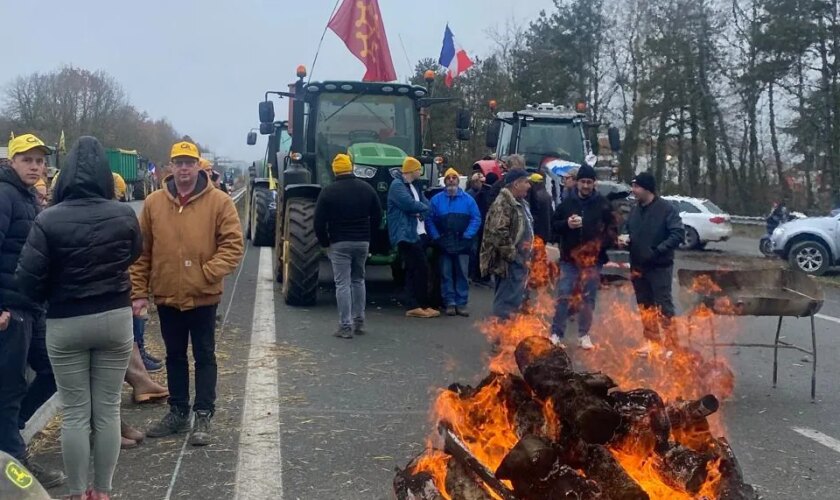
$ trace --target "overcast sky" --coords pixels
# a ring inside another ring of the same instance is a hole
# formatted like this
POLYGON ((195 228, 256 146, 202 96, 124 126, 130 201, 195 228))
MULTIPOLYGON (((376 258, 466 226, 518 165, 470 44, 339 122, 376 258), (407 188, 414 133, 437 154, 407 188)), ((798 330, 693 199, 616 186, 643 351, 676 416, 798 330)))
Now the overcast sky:
MULTIPOLYGON (((92 70, 104 70, 120 82, 134 105, 154 117, 167 117, 179 132, 211 145, 219 155, 250 161, 263 155, 264 139, 252 148, 244 143, 248 129, 258 125, 257 104, 266 89, 280 89, 293 80, 296 66, 304 63, 310 70, 316 47, 337 0, 250 0, 226 1, 174 0, 118 1, 95 0, 22 2, 18 0, 0 0, 0 17, 5 50, 0 70, 0 85, 6 86, 16 75, 50 71, 62 65, 73 65, 92 70)), ((469 54, 485 55, 494 44, 485 31, 492 26, 503 26, 509 20, 526 24, 543 10, 553 8, 553 0, 379 0, 396 71, 401 82, 409 75, 418 58, 439 56, 445 24, 449 23, 456 38, 469 54)), ((331 30, 326 35, 313 75, 314 79, 361 79, 365 69, 351 54, 331 30)))

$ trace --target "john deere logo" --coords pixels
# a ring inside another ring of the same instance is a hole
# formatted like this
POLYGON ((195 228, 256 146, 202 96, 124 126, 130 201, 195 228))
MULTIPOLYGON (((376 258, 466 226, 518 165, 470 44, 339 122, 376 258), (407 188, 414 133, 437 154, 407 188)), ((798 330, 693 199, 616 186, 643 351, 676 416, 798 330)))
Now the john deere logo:
POLYGON ((388 190, 388 186, 386 182, 379 182, 377 186, 378 191, 384 192, 388 190))
POLYGON ((26 138, 26 142, 29 143, 34 143, 38 142, 38 140, 37 138, 33 136, 30 136, 26 138))
POLYGON ((30 473, 13 461, 7 463, 5 469, 5 473, 8 479, 14 484, 21 489, 28 489, 33 483, 33 478, 30 473))

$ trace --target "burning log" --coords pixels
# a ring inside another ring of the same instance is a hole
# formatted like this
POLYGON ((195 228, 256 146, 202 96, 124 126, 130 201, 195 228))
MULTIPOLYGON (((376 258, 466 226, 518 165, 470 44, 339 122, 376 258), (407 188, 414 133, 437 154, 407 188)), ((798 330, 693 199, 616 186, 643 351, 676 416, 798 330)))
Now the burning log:
POLYGON ((719 401, 715 396, 710 394, 694 401, 679 400, 667 407, 667 416, 672 429, 683 428, 694 425, 705 420, 706 417, 716 412, 719 408, 719 401))
POLYGON ((613 380, 601 373, 576 373, 566 352, 540 337, 529 337, 518 344, 513 355, 522 376, 490 374, 476 388, 455 384, 438 397, 439 433, 447 461, 440 460, 441 452, 424 468, 419 466, 399 471, 394 482, 398 500, 437 500, 441 497, 468 500, 595 499, 627 500, 674 499, 759 500, 753 489, 744 482, 742 472, 727 441, 713 438, 707 417, 719 409, 718 398, 710 394, 695 400, 679 400, 667 405, 656 391, 645 389, 616 392, 613 380))
POLYGON ((397 500, 444 500, 443 496, 435 485, 433 477, 429 472, 424 472, 412 473, 413 467, 410 465, 404 470, 397 468, 395 477, 393 483, 394 490, 397 500))
POLYGON ((479 477, 489 488, 503 500, 517 500, 513 492, 506 486, 485 466, 473 455, 462 441, 454 434, 449 426, 444 422, 439 423, 439 431, 444 441, 444 451, 451 455, 479 477))
POLYGON ((527 384, 540 399, 551 401, 565 427, 579 434, 584 441, 595 444, 603 444, 608 442, 621 422, 620 414, 601 396, 605 387, 615 384, 602 374, 578 374, 573 371, 571 361, 564 350, 553 346, 548 339, 541 337, 529 337, 521 342, 517 347, 514 354, 518 366, 527 384))
POLYGON ((510 480, 518 498, 525 500, 541 500, 547 498, 558 498, 592 499, 599 498, 601 492, 597 484, 566 464, 561 464, 556 450, 551 443, 537 436, 524 436, 505 458, 496 472, 497 478, 510 480))
POLYGON ((719 471, 721 475, 721 479, 718 492, 720 500, 757 500, 760 498, 752 486, 744 482, 743 473, 731 447, 726 438, 720 438, 716 440, 718 455, 720 456, 719 471))

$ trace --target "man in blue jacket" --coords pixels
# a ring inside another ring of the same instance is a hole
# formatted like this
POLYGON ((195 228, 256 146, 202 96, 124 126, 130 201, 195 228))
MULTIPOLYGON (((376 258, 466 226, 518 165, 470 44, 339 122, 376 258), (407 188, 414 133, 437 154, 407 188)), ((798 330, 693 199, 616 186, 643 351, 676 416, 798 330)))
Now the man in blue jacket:
POLYGON ((470 254, 482 220, 478 205, 473 198, 459 187, 459 173, 450 167, 444 174, 445 190, 435 195, 431 200, 429 216, 426 221, 426 228, 430 236, 441 251, 440 264, 442 294, 447 316, 470 316, 467 308, 469 287, 468 278, 470 254))
POLYGON ((428 287, 429 270, 426 255, 426 246, 428 238, 425 228, 424 219, 428 212, 429 205, 418 182, 422 167, 419 161, 412 157, 406 157, 403 163, 401 177, 393 180, 389 189, 387 204, 387 222, 391 244, 397 248, 405 270, 406 302, 406 316, 418 318, 433 318, 441 314, 430 306, 428 287))

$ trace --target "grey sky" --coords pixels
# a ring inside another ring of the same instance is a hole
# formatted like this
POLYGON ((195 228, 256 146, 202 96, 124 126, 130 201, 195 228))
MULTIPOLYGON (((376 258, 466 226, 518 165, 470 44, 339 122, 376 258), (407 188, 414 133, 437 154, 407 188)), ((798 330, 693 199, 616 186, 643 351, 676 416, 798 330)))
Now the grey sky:
MULTIPOLYGON (((212 1, 184 0, 131 2, 98 0, 25 2, 0 0, 0 14, 7 51, 0 69, 0 84, 5 85, 17 75, 52 70, 66 63, 92 70, 103 69, 121 82, 134 105, 155 117, 167 117, 178 130, 214 147, 218 154, 249 161, 262 155, 264 144, 262 137, 256 147, 245 146, 246 130, 257 125, 257 104, 266 89, 280 89, 293 80, 296 66, 303 63, 309 68, 335 0, 274 0, 212 1), (34 4, 40 13, 33 18, 34 4)), ((411 72, 400 42, 401 36, 412 65, 421 57, 437 57, 447 21, 460 44, 472 55, 485 55, 494 45, 485 32, 488 27, 504 25, 508 20, 526 23, 554 5, 552 0, 379 0, 394 62, 400 81, 411 72)), ((334 33, 328 31, 313 75, 314 79, 360 79, 364 73, 363 65, 349 53, 334 33)))

